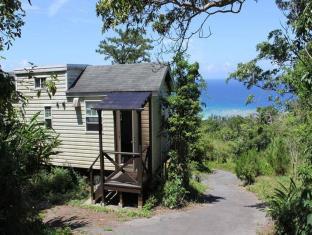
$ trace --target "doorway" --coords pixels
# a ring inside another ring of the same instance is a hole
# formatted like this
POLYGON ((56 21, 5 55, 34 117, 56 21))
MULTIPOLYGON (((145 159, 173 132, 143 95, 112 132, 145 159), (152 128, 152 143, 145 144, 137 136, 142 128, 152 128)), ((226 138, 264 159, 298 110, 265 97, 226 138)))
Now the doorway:
MULTIPOLYGON (((121 111, 120 114, 120 134, 121 148, 121 152, 133 152, 133 140, 132 121, 132 111, 121 111)), ((121 155, 121 163, 126 163, 131 157, 132 156, 126 155, 121 155)))

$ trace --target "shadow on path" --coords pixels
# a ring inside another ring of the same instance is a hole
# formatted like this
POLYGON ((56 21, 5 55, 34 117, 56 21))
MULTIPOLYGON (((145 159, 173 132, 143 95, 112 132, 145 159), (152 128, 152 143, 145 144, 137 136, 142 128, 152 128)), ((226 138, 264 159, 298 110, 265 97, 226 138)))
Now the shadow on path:
POLYGON ((219 202, 222 200, 225 200, 226 198, 220 196, 216 196, 211 194, 203 194, 205 195, 201 195, 199 199, 199 202, 202 203, 209 203, 211 204, 219 202))
POLYGON ((57 217, 46 222, 47 225, 51 227, 57 228, 64 227, 70 227, 70 229, 75 229, 83 227, 87 225, 89 223, 86 221, 84 221, 80 218, 76 216, 73 216, 69 218, 61 217, 57 217))
POLYGON ((265 202, 261 202, 259 203, 258 203, 251 205, 244 206, 246 207, 259 209, 261 211, 265 211, 266 207, 267 209, 267 204, 265 202))

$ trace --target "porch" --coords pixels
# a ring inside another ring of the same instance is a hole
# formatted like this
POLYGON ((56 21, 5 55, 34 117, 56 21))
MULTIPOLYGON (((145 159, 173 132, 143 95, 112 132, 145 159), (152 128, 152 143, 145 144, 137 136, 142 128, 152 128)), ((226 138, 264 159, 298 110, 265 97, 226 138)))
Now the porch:
POLYGON ((90 174, 91 196, 92 203, 100 202, 104 204, 108 204, 113 200, 119 199, 120 206, 123 206, 123 193, 133 193, 137 195, 138 200, 137 205, 142 208, 143 203, 143 191, 147 183, 151 177, 152 167, 152 125, 151 116, 151 92, 111 92, 106 94, 102 101, 98 102, 94 108, 97 112, 99 128, 98 127, 99 141, 99 154, 92 164, 89 169, 90 174), (103 133, 102 110, 108 110, 113 112, 114 122, 114 151, 103 149, 103 133), (142 125, 142 114, 144 107, 148 107, 148 137, 142 135, 143 126, 142 125), (95 183, 95 171, 94 166, 99 160, 100 164, 100 173, 99 182, 95 183), (115 169, 112 171, 107 169, 105 162, 107 161, 113 165, 115 169))

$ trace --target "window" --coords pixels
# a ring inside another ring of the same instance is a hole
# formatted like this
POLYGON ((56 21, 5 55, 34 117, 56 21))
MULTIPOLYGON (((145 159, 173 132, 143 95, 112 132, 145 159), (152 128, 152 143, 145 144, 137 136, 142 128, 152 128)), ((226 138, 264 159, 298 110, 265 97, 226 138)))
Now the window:
POLYGON ((98 118, 97 111, 91 108, 95 107, 95 104, 98 102, 86 102, 86 130, 89 131, 98 131, 99 126, 98 123, 98 118))
POLYGON ((35 84, 35 89, 40 89, 45 88, 45 83, 46 79, 45 77, 41 77, 41 78, 36 77, 34 78, 35 84))
POLYGON ((45 108, 44 112, 45 126, 50 129, 52 128, 52 118, 51 107, 45 107, 44 110, 45 108))

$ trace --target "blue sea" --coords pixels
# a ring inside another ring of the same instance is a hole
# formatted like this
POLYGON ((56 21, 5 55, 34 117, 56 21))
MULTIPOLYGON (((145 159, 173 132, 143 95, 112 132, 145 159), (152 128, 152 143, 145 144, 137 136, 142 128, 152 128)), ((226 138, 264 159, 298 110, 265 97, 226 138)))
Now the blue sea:
POLYGON ((201 97, 201 101, 206 105, 203 108, 203 117, 206 118, 212 115, 227 116, 233 116, 237 115, 246 116, 256 112, 256 108, 259 107, 267 106, 271 104, 268 100, 270 93, 262 90, 258 88, 253 88, 249 90, 241 83, 234 80, 230 80, 227 84, 225 79, 210 79, 206 80, 207 84, 207 88, 203 91, 201 97), (246 100, 249 95, 254 95, 255 97, 254 102, 250 104, 246 105, 246 100))

